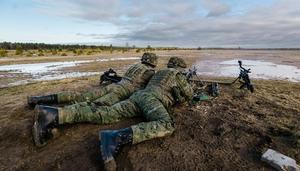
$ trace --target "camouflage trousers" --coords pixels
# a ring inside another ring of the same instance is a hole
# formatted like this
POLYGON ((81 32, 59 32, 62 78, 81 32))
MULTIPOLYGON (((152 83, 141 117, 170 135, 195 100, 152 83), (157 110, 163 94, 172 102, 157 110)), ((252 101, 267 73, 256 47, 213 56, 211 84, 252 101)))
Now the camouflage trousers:
POLYGON ((112 106, 98 106, 93 103, 89 103, 85 102, 67 106, 63 108, 59 108, 59 124, 72 123, 85 122, 103 124, 107 124, 114 123, 126 118, 139 117, 144 117, 146 121, 132 126, 131 127, 133 131, 133 144, 135 144, 147 140, 155 138, 162 137, 172 134, 174 130, 174 123, 168 112, 161 102, 150 93, 148 92, 140 91, 135 93, 128 99, 115 104, 112 106))
POLYGON ((128 98, 133 92, 128 89, 124 86, 119 84, 111 84, 101 88, 100 88, 93 90, 87 91, 83 93, 67 91, 63 92, 57 93, 58 101, 59 104, 71 102, 93 102, 98 104, 99 105, 105 105, 110 106, 120 101, 128 98))

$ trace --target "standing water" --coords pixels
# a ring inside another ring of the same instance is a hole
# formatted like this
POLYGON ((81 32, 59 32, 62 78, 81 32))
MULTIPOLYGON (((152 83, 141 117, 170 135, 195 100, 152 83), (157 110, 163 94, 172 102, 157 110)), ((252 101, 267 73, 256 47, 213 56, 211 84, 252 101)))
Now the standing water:
MULTIPOLYGON (((294 82, 300 82, 300 69, 294 66, 277 64, 270 62, 255 60, 242 60, 243 64, 243 67, 247 69, 251 68, 250 78, 269 79, 282 80, 286 80, 294 82)), ((202 61, 196 64, 195 66, 197 70, 198 74, 202 75, 215 76, 233 77, 237 77, 239 73, 239 68, 238 61, 239 60, 235 59, 234 60, 218 61, 208 60, 202 61)))
POLYGON ((5 78, 11 77, 10 78, 16 77, 20 78, 20 75, 24 77, 20 81, 20 79, 10 83, 5 84, 1 83, 0 87, 7 87, 16 85, 25 84, 36 81, 55 80, 69 78, 96 75, 100 73, 98 72, 66 72, 60 71, 60 69, 68 67, 72 67, 77 66, 84 63, 99 62, 117 61, 128 60, 134 60, 141 59, 138 57, 129 57, 125 58, 122 57, 118 58, 105 58, 93 60, 81 60, 77 61, 57 62, 36 63, 32 64, 22 64, 6 65, 0 66, 0 72, 6 72, 1 74, 0 77, 5 78), (25 76, 26 79, 24 79, 25 76))

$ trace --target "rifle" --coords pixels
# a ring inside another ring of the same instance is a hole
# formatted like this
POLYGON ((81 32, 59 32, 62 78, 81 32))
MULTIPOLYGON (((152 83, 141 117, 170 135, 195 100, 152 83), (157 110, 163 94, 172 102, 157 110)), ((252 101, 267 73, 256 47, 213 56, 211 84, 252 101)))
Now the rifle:
POLYGON ((117 75, 117 74, 111 67, 109 70, 104 72, 100 77, 100 85, 104 83, 105 82, 112 83, 116 83, 121 81, 122 77, 117 75))
POLYGON ((251 73, 250 68, 249 69, 245 69, 242 65, 242 61, 238 60, 240 72, 239 76, 231 83, 234 84, 238 79, 241 84, 240 89, 246 88, 251 91, 252 94, 254 91, 254 87, 252 83, 251 82, 250 78, 248 74, 251 73))
POLYGON ((235 80, 231 82, 210 80, 200 80, 198 76, 197 77, 197 79, 193 79, 192 77, 193 75, 198 75, 196 73, 196 70, 194 66, 194 70, 189 70, 189 73, 186 75, 192 75, 192 76, 188 77, 189 81, 190 82, 202 85, 204 85, 208 83, 216 83, 226 85, 230 85, 234 84, 238 79, 241 84, 240 89, 246 88, 252 92, 253 94, 254 90, 254 86, 251 82, 249 75, 250 72, 251 74, 250 67, 249 69, 245 69, 242 65, 242 61, 239 60, 238 63, 239 63, 239 67, 240 71, 239 75, 235 80))
POLYGON ((186 73, 184 73, 189 83, 196 85, 196 86, 194 89, 195 93, 194 96, 195 101, 208 100, 211 99, 203 92, 207 92, 210 95, 214 97, 217 97, 219 94, 219 86, 217 82, 213 82, 209 83, 202 80, 197 73, 197 70, 194 65, 193 69, 189 69, 186 73), (196 77, 196 79, 193 79, 193 77, 196 77))
POLYGON ((197 70, 195 66, 194 65, 193 69, 190 69, 186 72, 184 74, 186 77, 189 83, 193 83, 197 85, 198 86, 202 87, 206 85, 204 83, 197 74, 197 70), (193 79, 193 77, 196 77, 196 79, 193 79))

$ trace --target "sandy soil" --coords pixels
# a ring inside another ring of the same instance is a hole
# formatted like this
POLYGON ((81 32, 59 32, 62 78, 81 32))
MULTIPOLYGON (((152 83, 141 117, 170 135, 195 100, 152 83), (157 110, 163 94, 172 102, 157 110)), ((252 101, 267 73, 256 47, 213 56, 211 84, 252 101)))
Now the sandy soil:
MULTIPOLYGON (((280 81, 254 80, 256 91, 253 95, 247 91, 237 90, 237 85, 233 87, 221 86, 221 95, 215 99, 197 104, 192 107, 185 105, 175 107, 172 115, 176 122, 176 130, 174 134, 168 137, 145 142, 123 149, 117 160, 118 170, 273 170, 270 166, 260 161, 261 154, 267 148, 271 148, 283 153, 295 159, 300 162, 300 88, 299 83, 280 81)), ((33 111, 26 106, 26 96, 31 95, 38 95, 67 90, 73 90, 82 91, 98 87, 98 76, 90 77, 43 82, 8 88, 0 89, 0 170, 103 170, 103 165, 100 159, 100 151, 98 137, 98 131, 106 129, 115 129, 122 128, 141 121, 141 118, 126 120, 114 125, 103 125, 84 124, 68 125, 60 127, 60 136, 53 140, 45 147, 40 149, 35 147, 32 141, 31 128, 33 121, 33 111)), ((299 59, 291 55, 285 58, 277 58, 283 61, 292 61, 294 65, 299 65, 299 59)), ((166 58, 160 61, 160 67, 166 62, 166 58)))
MULTIPOLYGON (((187 62, 190 66, 202 60, 212 60, 218 62, 225 60, 237 59, 260 60, 268 61, 277 64, 282 64, 294 66, 300 68, 300 51, 295 50, 293 51, 265 50, 171 50, 169 51, 154 51, 154 53, 158 54, 160 58, 160 62, 158 68, 162 68, 165 64, 170 56, 181 56, 185 58, 187 62)), ((0 65, 37 63, 46 62, 78 61, 83 60, 93 60, 106 58, 129 57, 141 57, 144 52, 138 53, 130 51, 124 53, 120 52, 108 53, 102 53, 97 55, 83 56, 69 56, 65 57, 61 56, 29 57, 10 57, 0 58, 0 65)), ((74 67, 70 67, 59 69, 58 70, 63 73, 70 72, 102 72, 110 68, 120 71, 124 71, 131 64, 139 61, 137 60, 125 60, 121 61, 113 61, 105 62, 95 61, 78 65, 74 67)), ((2 84, 3 85, 8 86, 4 83, 11 83, 22 80, 30 78, 30 75, 20 75, 17 77, 7 77, 9 74, 5 72, 0 72, 0 88, 2 84)))
MULTIPOLYGON (((169 51, 155 51, 153 52, 162 57, 177 56, 181 56, 185 58, 190 58, 188 59, 196 58, 201 60, 212 59, 212 58, 217 59, 232 59, 236 58, 245 59, 262 59, 268 61, 274 62, 278 64, 286 64, 295 66, 300 67, 300 50, 286 50, 282 51, 278 50, 171 50, 169 51)), ((51 62, 62 61, 85 60, 109 57, 109 58, 118 57, 139 57, 144 53, 142 52, 138 53, 130 51, 123 53, 119 52, 107 53, 103 53, 95 55, 86 56, 54 56, 46 57, 48 56, 40 57, 4 57, 0 58, 0 65, 27 63, 51 62)))

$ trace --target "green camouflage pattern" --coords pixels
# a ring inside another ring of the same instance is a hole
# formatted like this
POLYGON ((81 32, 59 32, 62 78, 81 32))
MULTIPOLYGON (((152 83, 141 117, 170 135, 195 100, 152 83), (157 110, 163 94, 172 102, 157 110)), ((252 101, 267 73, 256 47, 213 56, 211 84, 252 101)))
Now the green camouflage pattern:
POLYGON ((131 126, 133 133, 133 142, 134 144, 151 139, 166 136, 172 134, 174 130, 174 123, 167 109, 176 103, 172 94, 172 87, 176 87, 180 94, 187 101, 192 99, 193 91, 184 76, 174 69, 167 69, 159 71, 154 75, 146 88, 136 92, 128 99, 115 104, 112 106, 98 106, 93 103, 89 103, 85 102, 76 104, 59 109, 59 124, 69 123, 84 122, 103 124, 108 124, 117 122, 126 118, 130 118, 140 116, 144 117, 147 122, 143 122, 136 125, 131 126))
POLYGON ((128 98, 134 92, 145 87, 155 72, 152 67, 144 64, 139 63, 134 65, 129 68, 125 74, 123 79, 118 83, 114 83, 98 89, 88 91, 83 93, 75 92, 71 92, 69 91, 57 93, 58 99, 59 104, 63 103, 74 102, 72 103, 81 102, 93 102, 99 105, 106 105, 110 106, 118 102, 128 98))
POLYGON ((84 102, 78 103, 61 108, 59 108, 59 124, 72 123, 78 123, 85 122, 101 124, 108 124, 117 122, 125 118, 130 118, 138 116, 141 113, 140 110, 132 100, 127 99, 127 100, 122 101, 113 105, 114 106, 100 106, 93 104, 95 103, 90 103, 84 102))
POLYGON ((174 123, 166 108, 156 96, 152 92, 144 91, 139 91, 139 92, 133 95, 130 99, 135 102, 140 109, 141 109, 141 113, 147 122, 143 122, 132 126, 131 127, 133 131, 133 144, 135 144, 148 140, 155 138, 163 137, 171 134, 175 131, 174 123))
POLYGON ((142 87, 144 88, 147 84, 151 78, 154 74, 155 72, 150 66, 143 64, 136 64, 129 68, 125 73, 122 80, 121 81, 121 85, 123 81, 128 82, 128 81, 132 84, 124 86, 127 88, 127 86, 133 86, 139 89, 142 87))
POLYGON ((167 66, 170 68, 186 68, 187 66, 185 62, 182 58, 176 57, 171 57, 168 62, 167 66))
POLYGON ((162 102, 164 106, 169 107, 175 104, 176 103, 176 99, 179 98, 185 101, 190 101, 193 96, 193 90, 187 81, 185 76, 180 72, 176 69, 172 68, 168 68, 170 69, 161 70, 156 73, 149 82, 145 90, 151 92, 162 102), (176 94, 181 96, 179 97, 174 97, 174 91, 178 92, 176 94))
POLYGON ((71 105, 66 106, 62 108, 58 108, 58 113, 59 119, 58 117, 59 124, 69 124, 79 122, 85 122, 101 124, 101 116, 99 115, 95 115, 94 108, 95 110, 95 105, 92 103, 84 102, 80 102, 82 103, 78 103, 71 105))
POLYGON ((89 102, 93 101, 98 98, 105 95, 114 90, 117 90, 120 86, 121 85, 111 84, 104 87, 102 87, 98 89, 90 90, 82 93, 74 91, 65 91, 57 93, 57 99, 59 104, 61 104, 71 102, 75 103, 76 102, 82 102, 86 101, 89 102))
POLYGON ((157 58, 158 58, 156 54, 147 52, 145 53, 144 53, 141 59, 141 62, 144 63, 151 65, 155 67, 156 66, 158 62, 157 58))
POLYGON ((103 105, 110 106, 118 102, 126 99, 130 97, 130 95, 138 89, 137 87, 133 87, 131 83, 123 81, 122 83, 113 84, 113 88, 112 88, 106 93, 102 96, 93 101, 93 103, 100 105, 103 105))

